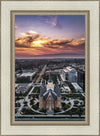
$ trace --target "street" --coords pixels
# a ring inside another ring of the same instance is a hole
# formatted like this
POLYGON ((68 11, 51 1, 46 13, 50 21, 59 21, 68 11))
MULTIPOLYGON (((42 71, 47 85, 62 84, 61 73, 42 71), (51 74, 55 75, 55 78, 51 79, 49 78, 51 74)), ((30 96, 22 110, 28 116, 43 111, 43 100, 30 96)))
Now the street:
POLYGON ((38 83, 42 75, 46 69, 47 65, 45 65, 42 70, 40 74, 39 75, 39 76, 36 81, 36 83, 38 83))

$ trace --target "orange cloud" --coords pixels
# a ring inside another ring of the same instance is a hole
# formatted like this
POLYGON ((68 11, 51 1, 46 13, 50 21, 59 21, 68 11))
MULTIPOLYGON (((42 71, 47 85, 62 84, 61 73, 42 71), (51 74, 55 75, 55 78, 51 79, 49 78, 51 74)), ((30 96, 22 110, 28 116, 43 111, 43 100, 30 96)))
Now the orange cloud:
POLYGON ((15 48, 16 46, 15 50, 16 54, 23 55, 39 55, 53 54, 72 53, 84 53, 85 47, 85 38, 83 37, 79 40, 78 41, 76 40, 60 39, 53 39, 53 40, 48 37, 43 37, 36 32, 34 31, 29 31, 25 33, 21 33, 22 37, 19 37, 15 38, 15 48))

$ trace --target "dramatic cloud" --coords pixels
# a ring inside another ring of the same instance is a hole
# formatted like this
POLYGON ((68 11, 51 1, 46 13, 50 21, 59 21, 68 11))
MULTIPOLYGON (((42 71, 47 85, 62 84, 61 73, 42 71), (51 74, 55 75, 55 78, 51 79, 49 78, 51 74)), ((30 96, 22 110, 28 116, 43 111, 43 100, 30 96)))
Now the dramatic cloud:
POLYGON ((84 54, 85 48, 85 38, 83 37, 78 40, 71 39, 73 40, 65 39, 51 39, 48 37, 44 37, 38 34, 37 32, 33 31, 29 31, 25 33, 21 33, 22 36, 20 37, 15 38, 15 45, 16 49, 15 47, 16 54, 23 55, 31 55, 29 56, 39 55, 56 54, 69 54, 73 53, 78 54, 84 54))
POLYGON ((33 41, 34 41, 39 37, 39 33, 38 35, 37 33, 33 31, 28 31, 30 32, 22 33, 20 34, 24 37, 17 37, 15 40, 15 46, 18 47, 22 48, 22 47, 26 48, 30 48, 33 41))

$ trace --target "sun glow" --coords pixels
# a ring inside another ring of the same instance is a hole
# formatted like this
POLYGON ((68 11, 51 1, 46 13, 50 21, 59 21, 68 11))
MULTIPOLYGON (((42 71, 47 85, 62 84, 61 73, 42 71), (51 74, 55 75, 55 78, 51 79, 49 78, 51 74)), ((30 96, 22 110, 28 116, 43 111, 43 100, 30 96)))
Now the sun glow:
POLYGON ((45 43, 45 41, 39 40, 32 42, 32 47, 43 47, 43 45, 41 44, 45 43))

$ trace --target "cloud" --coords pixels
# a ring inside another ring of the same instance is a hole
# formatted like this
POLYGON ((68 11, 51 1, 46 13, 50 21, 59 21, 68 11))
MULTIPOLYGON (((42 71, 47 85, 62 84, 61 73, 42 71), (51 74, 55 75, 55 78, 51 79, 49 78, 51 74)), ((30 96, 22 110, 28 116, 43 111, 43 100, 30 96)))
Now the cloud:
POLYGON ((26 37, 30 37, 34 35, 35 34, 37 34, 37 32, 31 30, 25 33, 21 33, 22 36, 26 37))
POLYGON ((38 16, 38 20, 40 20, 40 22, 46 23, 55 28, 62 29, 62 25, 60 23, 58 16, 54 15, 46 15, 42 16, 38 16))
POLYGON ((57 16, 51 16, 50 21, 49 21, 53 27, 57 28, 62 29, 62 27, 57 16))
POLYGON ((44 37, 37 33, 38 32, 33 31, 29 31, 25 33, 22 33, 22 36, 20 37, 15 38, 15 42, 16 52, 22 54, 20 53, 25 54, 25 51, 27 55, 39 55, 54 54, 71 53, 84 54, 85 50, 85 38, 83 37, 78 40, 72 39, 73 40, 65 39, 52 39, 48 37, 44 37), (19 50, 18 52, 18 48, 21 49, 21 48, 24 49, 23 51, 19 50))
POLYGON ((22 48, 22 47, 26 48, 30 48, 31 47, 31 43, 37 39, 37 38, 41 36, 36 32, 32 31, 29 31, 25 33, 21 33, 22 37, 19 37, 15 38, 15 46, 18 47, 22 48))
POLYGON ((49 22, 53 27, 61 29, 62 27, 59 21, 58 17, 53 15, 54 16, 50 16, 49 22))

